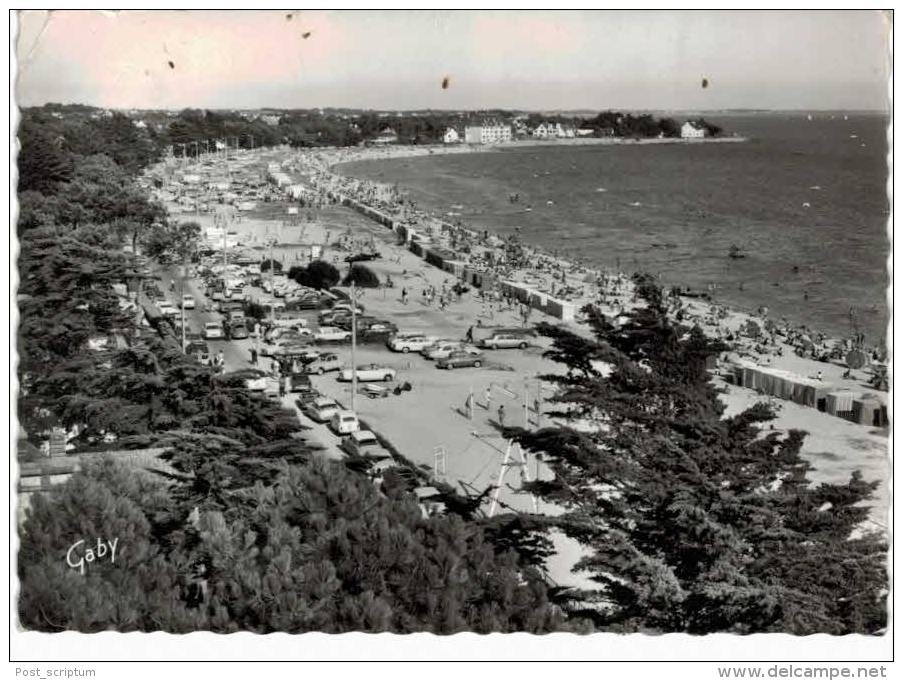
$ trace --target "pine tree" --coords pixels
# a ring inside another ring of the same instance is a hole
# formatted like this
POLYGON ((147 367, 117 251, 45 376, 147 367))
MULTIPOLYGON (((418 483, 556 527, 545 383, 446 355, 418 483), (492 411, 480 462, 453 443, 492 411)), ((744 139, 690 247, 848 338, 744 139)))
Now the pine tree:
POLYGON ((775 415, 763 404, 730 418, 723 418, 723 408, 705 370, 707 357, 724 349, 699 331, 671 323, 664 298, 648 277, 635 281, 643 304, 619 328, 590 308, 595 339, 584 339, 560 330, 542 329, 555 340, 549 356, 566 364, 567 375, 546 377, 560 385, 551 416, 595 422, 593 431, 556 427, 517 433, 523 445, 545 457, 556 479, 532 485, 535 492, 568 510, 557 523, 592 552, 574 568, 589 571, 600 587, 594 593, 568 594, 573 611, 593 618, 598 626, 629 631, 743 632, 784 631, 799 634, 873 632, 884 626, 886 582, 883 539, 872 535, 850 538, 868 512, 863 506, 874 488, 856 476, 846 485, 809 485, 808 466, 799 454, 804 434, 794 431, 783 437, 761 429, 775 415), (604 378, 596 369, 599 361, 609 364, 612 372, 604 378))

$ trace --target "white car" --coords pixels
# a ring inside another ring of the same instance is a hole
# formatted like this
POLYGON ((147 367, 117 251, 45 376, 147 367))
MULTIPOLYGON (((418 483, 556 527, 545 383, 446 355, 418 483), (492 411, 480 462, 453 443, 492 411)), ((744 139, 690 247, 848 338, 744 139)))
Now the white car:
POLYGON ((342 364, 337 355, 332 353, 327 353, 322 355, 306 366, 306 370, 308 373, 321 375, 327 372, 341 370, 342 364))
POLYGON ((529 344, 529 338, 525 334, 509 333, 496 333, 491 336, 483 339, 480 344, 485 348, 492 349, 503 349, 516 348, 525 349, 529 344))
POLYGON ((275 327, 308 327, 308 322, 304 317, 285 315, 287 316, 277 316, 273 321, 275 327))
POLYGON ((405 353, 414 352, 420 352, 429 346, 437 342, 436 337, 423 335, 407 335, 403 336, 396 336, 388 341, 387 345, 392 351, 405 353))
POLYGON ((157 307, 161 313, 165 316, 176 316, 178 313, 178 311, 173 304, 166 300, 162 300, 157 303, 157 307))
POLYGON ((333 431, 339 434, 349 434, 358 430, 360 426, 359 422, 354 412, 347 410, 338 410, 332 416, 330 420, 330 426, 333 431))
POLYGON ((224 331, 220 322, 206 322, 204 325, 204 338, 208 340, 219 339, 224 339, 224 331))
POLYGON ((391 458, 391 454, 381 446, 376 436, 372 431, 366 430, 357 430, 343 439, 340 448, 346 453, 353 456, 370 456, 382 459, 387 458, 391 458))
POLYGON ((351 339, 351 332, 340 328, 327 326, 325 327, 321 327, 314 335, 314 340, 320 342, 339 342, 346 341, 351 339))
POLYGON ((194 297, 186 294, 182 296, 181 304, 182 308, 187 310, 196 308, 196 303, 194 297))
POLYGON ((305 404, 302 409, 307 416, 316 422, 321 423, 326 422, 331 420, 333 415, 340 410, 339 406, 333 399, 326 397, 320 397, 305 404))
MULTIPOLYGON (((383 381, 393 381, 396 377, 396 370, 391 368, 375 364, 359 365, 356 370, 357 381, 368 381, 372 382, 383 381)), ((351 381, 354 372, 350 368, 341 370, 338 377, 338 381, 351 381)))
POLYGON ((469 345, 459 342, 443 342, 426 349, 422 353, 425 357, 432 360, 448 358, 452 353, 461 352, 471 354, 479 354, 482 352, 473 345, 469 345))

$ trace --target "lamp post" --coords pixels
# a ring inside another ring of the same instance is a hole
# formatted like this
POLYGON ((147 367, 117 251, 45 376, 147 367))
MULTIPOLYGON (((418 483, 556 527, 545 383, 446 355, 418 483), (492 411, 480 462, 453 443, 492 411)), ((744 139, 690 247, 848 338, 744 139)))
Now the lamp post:
POLYGON ((351 328, 351 371, 352 381, 351 410, 356 416, 357 390, 357 383, 358 385, 356 366, 356 290, 354 280, 352 279, 350 290, 352 323, 351 328))

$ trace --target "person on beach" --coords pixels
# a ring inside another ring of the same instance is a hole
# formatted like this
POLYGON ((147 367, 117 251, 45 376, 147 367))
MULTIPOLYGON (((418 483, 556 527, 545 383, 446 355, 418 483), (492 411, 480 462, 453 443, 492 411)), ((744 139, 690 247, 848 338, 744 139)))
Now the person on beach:
POLYGON ((498 423, 503 429, 505 425, 504 421, 505 419, 505 409, 503 404, 500 404, 497 411, 498 417, 498 423))
POLYGON ((407 292, 406 288, 403 288, 401 292, 401 300, 402 304, 406 305, 407 303, 407 292))
POLYGON ((255 366, 257 366, 258 362, 258 352, 256 348, 251 348, 250 353, 251 358, 250 363, 255 366))
POLYGON ((469 343, 474 343, 473 328, 475 328, 471 325, 468 329, 466 333, 465 340, 469 343))

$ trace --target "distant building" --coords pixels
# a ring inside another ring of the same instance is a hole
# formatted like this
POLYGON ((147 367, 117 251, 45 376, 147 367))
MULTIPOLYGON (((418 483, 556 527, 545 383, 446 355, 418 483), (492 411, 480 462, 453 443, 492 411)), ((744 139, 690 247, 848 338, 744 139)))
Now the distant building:
POLYGON ((706 129, 690 121, 686 121, 681 128, 681 138, 704 138, 706 135, 706 129))
POLYGON ((387 127, 381 131, 379 135, 373 140, 374 143, 379 144, 392 144, 398 142, 398 136, 394 129, 387 127))
POLYGON ((541 139, 562 138, 575 136, 575 132, 574 128, 569 126, 566 128, 559 123, 547 122, 542 122, 532 132, 533 138, 541 139))
POLYGON ((588 137, 593 135, 595 131, 591 128, 578 128, 575 134, 579 137, 588 137))
POLYGON ((451 127, 448 127, 445 132, 443 136, 443 142, 446 144, 451 144, 458 143, 462 140, 457 130, 451 127))
POLYGON ((275 127, 279 125, 280 120, 281 116, 274 114, 264 114, 259 117, 259 119, 268 125, 275 127))
POLYGON ((494 144, 506 142, 510 142, 512 138, 512 127, 497 120, 487 120, 478 125, 470 125, 465 127, 465 142, 468 144, 494 144))

